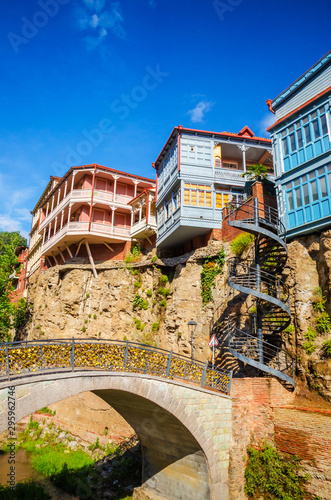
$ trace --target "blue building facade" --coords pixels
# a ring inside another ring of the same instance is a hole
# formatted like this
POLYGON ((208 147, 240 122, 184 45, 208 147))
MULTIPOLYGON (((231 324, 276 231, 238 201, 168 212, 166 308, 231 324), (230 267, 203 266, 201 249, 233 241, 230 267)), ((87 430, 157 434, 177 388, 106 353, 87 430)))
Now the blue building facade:
POLYGON ((283 92, 272 101, 267 101, 270 110, 275 113, 276 122, 267 130, 271 132, 279 211, 282 221, 286 228, 288 237, 298 236, 331 227, 331 120, 330 116, 331 102, 331 50, 283 92))
POLYGON ((241 175, 249 165, 259 162, 267 166, 272 177, 273 172, 272 151, 270 139, 256 137, 252 131, 246 126, 237 134, 226 132, 216 133, 189 129, 179 126, 174 128, 169 138, 154 165, 157 173, 157 247, 162 248, 172 248, 181 246, 197 237, 205 236, 214 229, 220 230, 222 225, 222 208, 229 202, 240 202, 244 196, 245 179, 241 175))

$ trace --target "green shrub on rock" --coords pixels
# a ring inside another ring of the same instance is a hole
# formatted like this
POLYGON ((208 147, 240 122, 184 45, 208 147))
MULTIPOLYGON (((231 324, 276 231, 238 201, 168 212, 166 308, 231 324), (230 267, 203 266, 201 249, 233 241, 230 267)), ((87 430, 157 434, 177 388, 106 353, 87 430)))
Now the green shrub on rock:
POLYGON ((238 256, 240 255, 247 249, 254 238, 254 236, 248 233, 242 233, 235 237, 231 244, 231 250, 234 254, 238 256))

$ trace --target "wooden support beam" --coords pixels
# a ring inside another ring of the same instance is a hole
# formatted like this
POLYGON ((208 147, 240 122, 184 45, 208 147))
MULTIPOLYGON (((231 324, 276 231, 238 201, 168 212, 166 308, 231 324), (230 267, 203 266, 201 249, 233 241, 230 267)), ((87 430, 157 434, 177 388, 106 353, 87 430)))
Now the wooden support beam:
POLYGON ((92 267, 93 273, 95 278, 98 279, 98 277, 96 269, 94 263, 93 257, 87 240, 85 240, 85 244, 87 251, 90 262, 92 267))
POLYGON ((258 161, 258 163, 259 163, 263 164, 266 159, 268 158, 271 153, 270 151, 265 151, 265 152, 258 161))
POLYGON ((57 248, 64 263, 66 262, 66 261, 62 252, 60 248, 61 247, 57 247, 57 248))
POLYGON ((70 257, 71 258, 73 258, 73 255, 68 245, 66 244, 64 244, 66 249, 67 250, 70 257))
POLYGON ((149 245, 152 245, 152 243, 148 236, 146 236, 147 241, 151 244, 149 245))
POLYGON ((110 251, 114 252, 113 248, 109 246, 105 241, 104 244, 110 251))
POLYGON ((52 264, 47 256, 45 256, 46 259, 48 263, 49 267, 53 267, 52 264))
POLYGON ((85 240, 85 238, 83 239, 78 243, 78 247, 75 254, 75 257, 78 255, 81 245, 85 240))
POLYGON ((58 264, 58 262, 54 252, 52 252, 52 255, 56 264, 57 266, 58 264))

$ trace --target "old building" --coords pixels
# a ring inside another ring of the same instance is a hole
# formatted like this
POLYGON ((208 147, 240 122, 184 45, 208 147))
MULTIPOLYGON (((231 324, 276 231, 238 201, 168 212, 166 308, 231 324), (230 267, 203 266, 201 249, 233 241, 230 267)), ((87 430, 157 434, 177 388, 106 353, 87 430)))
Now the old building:
POLYGON ((160 249, 178 247, 193 244, 199 245, 211 237, 221 237, 222 215, 222 209, 229 201, 235 203, 243 199, 245 180, 242 176, 248 165, 252 165, 258 162, 268 167, 270 174, 274 173, 272 167, 271 143, 270 139, 257 137, 246 125, 238 134, 227 132, 218 133, 189 129, 179 126, 174 128, 171 134, 154 165, 157 173, 157 245, 160 249))
POLYGON ((331 120, 330 115, 331 93, 331 50, 275 99, 267 101, 269 108, 275 115, 275 123, 268 129, 271 133, 273 146, 276 180, 278 191, 278 203, 281 219, 285 226, 289 237, 324 229, 331 224, 331 120))
POLYGON ((66 174, 55 183, 45 196, 40 199, 33 212, 34 216, 32 224, 33 232, 37 230, 41 242, 39 255, 45 257, 45 264, 49 267, 53 265, 62 264, 72 257, 85 259, 91 263, 95 274, 94 261, 100 261, 123 258, 131 243, 131 207, 128 203, 142 191, 155 186, 153 180, 94 164, 70 168, 66 174))
POLYGON ((150 246, 155 246, 157 225, 156 220, 155 193, 155 188, 150 188, 144 190, 128 203, 132 208, 131 233, 131 238, 146 243, 150 246))

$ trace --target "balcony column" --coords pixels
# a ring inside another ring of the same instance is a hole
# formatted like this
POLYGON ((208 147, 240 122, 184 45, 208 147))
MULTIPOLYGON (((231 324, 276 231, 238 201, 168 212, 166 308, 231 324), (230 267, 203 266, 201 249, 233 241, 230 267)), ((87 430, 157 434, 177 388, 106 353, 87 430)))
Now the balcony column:
POLYGON ((55 200, 54 194, 52 198, 51 213, 53 211, 54 205, 54 198, 55 200))
POLYGON ((140 181, 135 180, 133 181, 134 183, 134 199, 137 195, 137 186, 139 182, 140 181))
POLYGON ((115 174, 114 179, 114 193, 113 200, 116 201, 116 196, 117 196, 116 192, 117 186, 117 181, 119 177, 120 176, 116 176, 115 174))
POLYGON ((43 238, 42 245, 44 245, 46 236, 46 229, 45 227, 43 234, 43 238))
POLYGON ((135 211, 134 207, 132 207, 131 214, 131 227, 133 226, 134 222, 134 209, 135 211))
POLYGON ((243 165, 243 171, 246 172, 246 152, 248 151, 249 147, 250 146, 242 145, 237 147, 242 151, 243 165))
POLYGON ((66 181, 65 180, 64 194, 64 199, 66 197, 67 191, 67 186, 68 182, 66 181))
POLYGON ((47 218, 49 210, 49 203, 48 201, 46 208, 46 217, 44 218, 47 218))
POLYGON ((48 241, 50 239, 51 227, 51 223, 49 224, 48 235, 48 241))
POLYGON ((57 204, 58 206, 60 202, 61 188, 61 186, 58 191, 57 204))
POLYGON ((139 222, 141 221, 142 217, 142 205, 140 202, 139 207, 139 222))
POLYGON ((57 225, 57 221, 58 217, 56 215, 54 225, 54 234, 55 236, 57 225))
POLYGON ((111 207, 112 211, 112 233, 114 233, 114 217, 116 208, 115 207, 111 207))
POLYGON ((152 197, 151 193, 147 192, 147 198, 146 215, 146 224, 148 224, 150 220, 151 212, 151 197, 152 197))
POLYGON ((61 230, 63 226, 64 215, 64 211, 63 209, 61 215, 61 219, 60 230, 61 230))
POLYGON ((74 179, 76 174, 75 170, 72 175, 71 189, 69 190, 73 191, 74 185, 74 179))
POLYGON ((70 223, 71 211, 72 205, 70 202, 69 204, 68 219, 68 224, 70 223))

